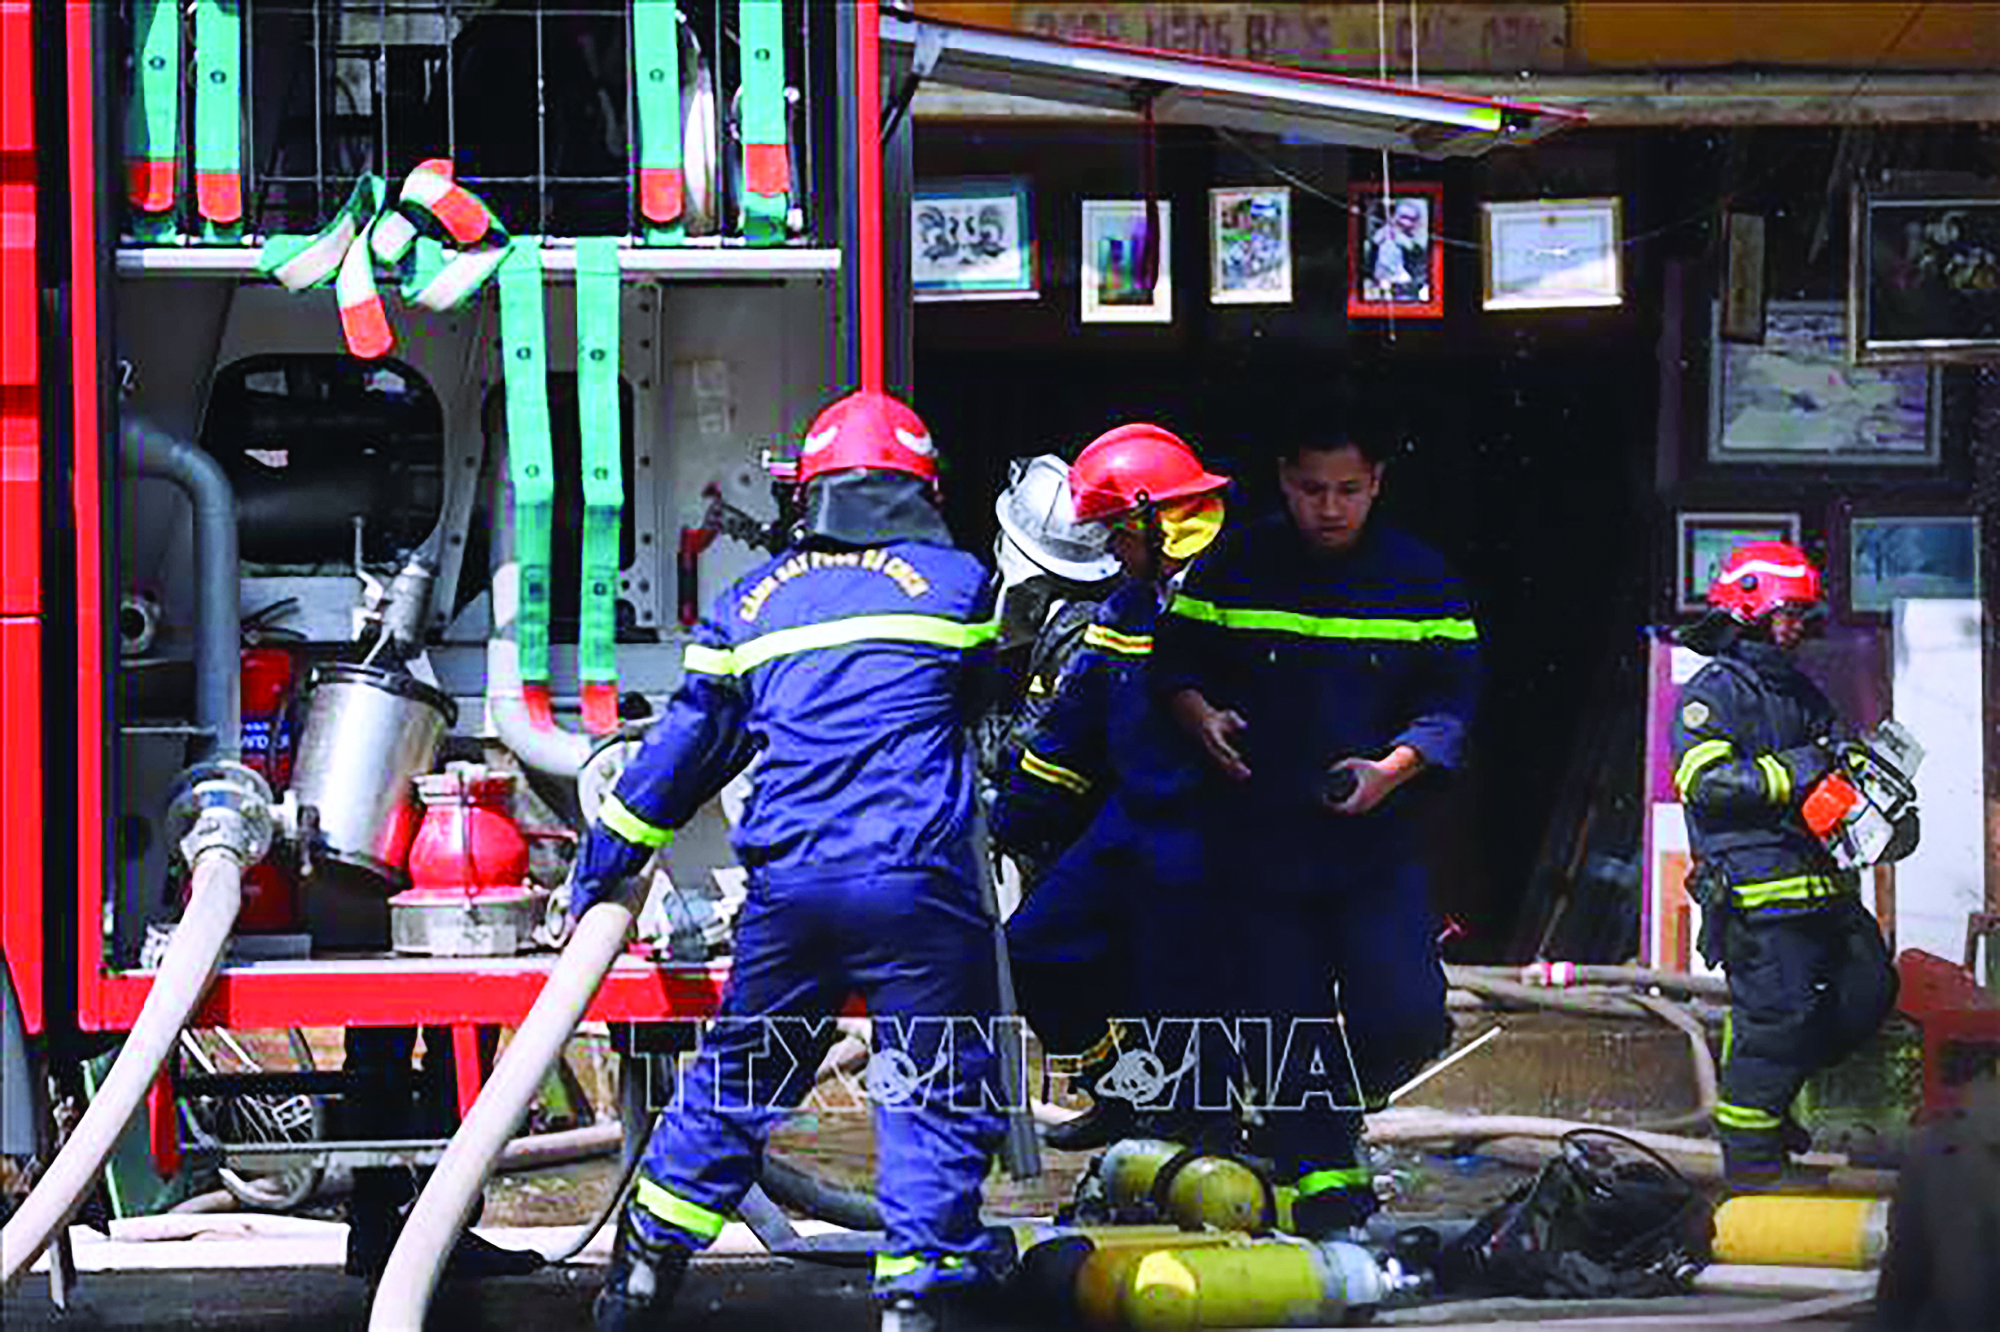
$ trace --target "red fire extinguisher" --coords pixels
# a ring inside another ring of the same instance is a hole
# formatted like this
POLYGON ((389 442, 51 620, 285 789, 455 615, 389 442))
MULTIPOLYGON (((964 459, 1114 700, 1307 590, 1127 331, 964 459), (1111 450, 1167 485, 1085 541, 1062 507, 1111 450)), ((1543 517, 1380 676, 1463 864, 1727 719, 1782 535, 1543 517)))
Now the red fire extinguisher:
MULTIPOLYGON (((260 646, 241 651, 241 704, 242 762, 265 777, 275 795, 288 787, 293 760, 294 740, 292 709, 296 665, 291 653, 284 648, 260 646)), ((242 884, 243 900, 236 927, 242 933, 285 933, 297 928, 297 884, 292 869, 269 858, 245 871, 242 884)))

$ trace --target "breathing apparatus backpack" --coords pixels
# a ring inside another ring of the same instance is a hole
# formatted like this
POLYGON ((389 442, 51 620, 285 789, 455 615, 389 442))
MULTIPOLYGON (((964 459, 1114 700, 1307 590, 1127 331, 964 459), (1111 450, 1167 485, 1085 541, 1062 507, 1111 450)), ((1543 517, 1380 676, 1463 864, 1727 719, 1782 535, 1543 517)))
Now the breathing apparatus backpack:
POLYGON ((1711 1205, 1666 1159, 1621 1134, 1601 1129, 1579 1129, 1563 1135, 1560 1151, 1540 1172, 1443 1249, 1437 1264, 1440 1286, 1457 1293, 1547 1298, 1653 1297, 1688 1292, 1693 1278, 1710 1260, 1714 1230, 1711 1205), (1605 1139, 1639 1154, 1636 1160, 1589 1139, 1605 1139))

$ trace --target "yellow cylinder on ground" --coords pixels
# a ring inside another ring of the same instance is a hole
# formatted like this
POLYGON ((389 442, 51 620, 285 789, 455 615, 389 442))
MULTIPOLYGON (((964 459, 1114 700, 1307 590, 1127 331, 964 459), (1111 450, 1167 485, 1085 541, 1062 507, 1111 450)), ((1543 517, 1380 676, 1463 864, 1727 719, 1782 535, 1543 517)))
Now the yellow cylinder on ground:
POLYGON ((1306 1246, 1277 1241, 1245 1246, 1198 1249, 1181 1248, 1145 1254, 1134 1264, 1122 1290, 1121 1311, 1125 1325, 1140 1332, 1178 1332, 1183 1329, 1266 1327, 1274 1325, 1317 1325, 1329 1318, 1325 1280, 1314 1252, 1306 1246))
POLYGON ((1273 1220, 1267 1212, 1264 1182, 1248 1167, 1229 1158, 1200 1157, 1188 1163, 1174 1174, 1167 1186, 1167 1210, 1172 1220, 1189 1227, 1208 1225, 1222 1230, 1266 1230, 1273 1220))
POLYGON ((1119 1326, 1125 1282, 1139 1262, 1150 1254, 1171 1249, 1216 1248, 1246 1245, 1252 1238, 1242 1232, 1173 1230, 1168 1236, 1148 1236, 1135 1233, 1156 1229, 1152 1227, 1125 1227, 1131 1233, 1098 1240, 1094 1251, 1084 1260, 1076 1276, 1073 1293, 1077 1311, 1089 1326, 1104 1328, 1119 1326))
POLYGON ((1715 1213, 1714 1260, 1730 1264, 1861 1269, 1878 1265, 1886 1244, 1888 1203, 1879 1198, 1771 1195, 1735 1197, 1723 1203, 1715 1213))

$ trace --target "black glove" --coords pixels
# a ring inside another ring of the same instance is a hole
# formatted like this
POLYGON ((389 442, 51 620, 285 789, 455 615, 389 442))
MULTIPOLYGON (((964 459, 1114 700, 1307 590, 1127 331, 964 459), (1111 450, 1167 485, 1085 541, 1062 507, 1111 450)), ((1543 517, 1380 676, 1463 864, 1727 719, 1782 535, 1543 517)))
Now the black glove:
POLYGON ((1810 744, 1781 751, 1775 756, 1791 776, 1794 805, 1801 804, 1812 789, 1835 765, 1835 757, 1828 747, 1822 744, 1810 744))
POLYGON ((1918 811, 1913 807, 1894 821, 1892 837, 1876 863, 1890 864, 1905 859, 1917 848, 1920 838, 1920 823, 1918 811))

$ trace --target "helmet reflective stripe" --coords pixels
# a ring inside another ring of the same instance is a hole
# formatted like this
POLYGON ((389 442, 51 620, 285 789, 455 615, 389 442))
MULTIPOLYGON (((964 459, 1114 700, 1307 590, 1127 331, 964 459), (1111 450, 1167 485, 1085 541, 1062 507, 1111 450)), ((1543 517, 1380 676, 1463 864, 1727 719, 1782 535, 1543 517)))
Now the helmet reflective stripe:
POLYGON ((836 424, 817 434, 810 434, 805 437, 804 444, 804 450, 808 453, 817 453, 832 443, 837 437, 839 433, 839 428, 836 424))
POLYGON ((894 430, 895 437, 902 445, 923 456, 931 456, 935 452, 932 439, 928 432, 917 434, 909 431, 898 425, 894 430))
POLYGON ((1790 565, 1781 565, 1759 560, 1754 560, 1727 570, 1724 577, 1737 578, 1754 575, 1764 575, 1778 577, 1805 578, 1811 576, 1813 572, 1810 566, 1790 565))

